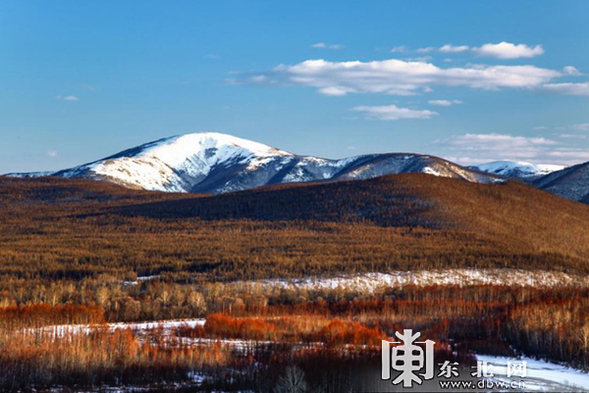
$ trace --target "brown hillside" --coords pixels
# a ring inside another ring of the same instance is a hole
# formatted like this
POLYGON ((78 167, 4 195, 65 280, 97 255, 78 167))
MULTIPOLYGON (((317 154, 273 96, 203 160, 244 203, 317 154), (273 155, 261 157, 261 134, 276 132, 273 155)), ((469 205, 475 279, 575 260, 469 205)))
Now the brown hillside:
POLYGON ((321 184, 280 186, 217 196, 203 196, 137 191, 90 181, 59 179, 0 179, 0 275, 31 279, 80 278, 108 273, 118 276, 164 274, 173 279, 201 277, 209 279, 234 279, 356 272, 453 267, 510 267, 589 272, 589 207, 519 184, 482 185, 412 173, 369 180, 321 184))
POLYGON ((517 182, 486 185, 420 174, 388 175, 370 180, 305 185, 301 184, 271 187, 212 197, 189 198, 172 202, 160 202, 124 208, 124 213, 162 218, 197 217, 208 220, 230 219, 279 220, 312 220, 338 222, 367 222, 381 226, 410 227, 419 226, 432 229, 453 229, 487 235, 506 244, 525 246, 532 252, 556 252, 589 260, 589 206, 564 199, 517 182))

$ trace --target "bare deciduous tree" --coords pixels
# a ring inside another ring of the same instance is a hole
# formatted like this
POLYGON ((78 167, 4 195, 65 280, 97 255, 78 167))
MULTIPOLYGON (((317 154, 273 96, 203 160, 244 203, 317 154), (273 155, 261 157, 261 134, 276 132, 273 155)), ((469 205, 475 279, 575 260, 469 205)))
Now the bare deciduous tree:
POLYGON ((286 368, 285 373, 279 380, 275 390, 276 393, 303 393, 309 391, 305 379, 305 375, 303 371, 299 368, 295 366, 286 368))

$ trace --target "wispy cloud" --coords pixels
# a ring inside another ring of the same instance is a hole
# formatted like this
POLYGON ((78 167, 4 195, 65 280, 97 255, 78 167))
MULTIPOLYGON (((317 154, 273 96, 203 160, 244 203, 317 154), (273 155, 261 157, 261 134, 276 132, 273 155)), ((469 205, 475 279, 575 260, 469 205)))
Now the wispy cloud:
POLYGON ((560 134, 558 135, 560 138, 571 139, 587 139, 587 135, 583 134, 560 134))
POLYGON ((293 65, 281 65, 268 72, 240 75, 230 81, 235 84, 277 84, 313 86, 321 93, 328 95, 343 95, 351 93, 372 93, 407 96, 416 94, 421 91, 431 91, 431 86, 462 86, 478 89, 495 90, 501 88, 537 88, 564 74, 560 71, 542 68, 530 65, 519 65, 515 66, 495 65, 491 66, 477 65, 466 67, 441 68, 431 63, 423 62, 405 61, 397 59, 364 62, 360 61, 334 62, 320 60, 309 60, 293 65))
POLYGON ((214 54, 208 54, 204 56, 206 57, 205 58, 211 59, 213 60, 217 60, 221 59, 221 56, 214 54))
POLYGON ((437 48, 433 47, 424 47, 416 50, 417 53, 429 53, 435 50, 437 48))
POLYGON ((585 149, 573 147, 569 147, 547 152, 547 156, 551 158, 568 165, 573 165, 582 162, 589 161, 589 151, 585 149))
POLYGON ((346 95, 347 91, 343 88, 341 88, 337 86, 326 86, 328 87, 323 87, 318 90, 321 94, 329 96, 342 96, 346 95))
POLYGON ((72 101, 78 101, 80 100, 79 97, 72 95, 65 96, 58 95, 54 98, 57 100, 66 101, 74 102, 72 101))
POLYGON ((524 160, 536 163, 544 163, 572 165, 589 159, 589 150, 567 145, 563 141, 559 142, 545 137, 531 137, 503 134, 492 133, 488 134, 467 134, 455 136, 434 142, 448 152, 446 155, 464 164, 474 164, 497 160, 524 160))
POLYGON ((473 157, 480 161, 490 161, 498 159, 530 159, 535 158, 541 153, 558 144, 558 142, 542 137, 533 137, 515 136, 503 134, 490 133, 492 134, 467 134, 455 136, 438 142, 440 144, 462 157, 462 161, 468 161, 468 158, 473 157))
POLYGON ((323 42, 319 42, 312 45, 311 44, 311 48, 320 49, 324 49, 339 50, 344 48, 346 47, 342 44, 327 44, 323 42))
MULTIPOLYGON (((482 57, 492 57, 505 60, 509 59, 530 58, 542 55, 545 51, 542 45, 531 46, 524 44, 519 44, 503 41, 498 43, 486 43, 480 46, 475 46, 446 44, 438 48, 432 46, 424 47, 412 50, 403 45, 392 48, 390 52, 397 53, 413 52, 420 53, 429 53, 435 51, 447 54, 468 53, 482 57)), ((583 75, 574 67, 568 66, 563 69, 564 74, 578 76, 583 75)))
POLYGON ((585 82, 581 83, 552 83, 546 84, 542 86, 542 90, 553 93, 567 95, 585 96, 589 96, 589 82, 585 82))
POLYGON ((47 155, 52 158, 58 157, 56 156, 58 155, 57 151, 53 150, 51 150, 47 152, 47 155))
POLYGON ((563 72, 567 75, 574 76, 580 76, 584 75, 575 67, 571 66, 566 66, 563 68, 563 72))
POLYGON ((589 131, 589 123, 584 123, 580 124, 575 124, 570 127, 571 128, 575 130, 588 131, 589 131))
POLYGON ((414 57, 406 58, 403 60, 410 62, 422 62, 426 63, 431 61, 433 57, 429 56, 422 56, 420 57, 414 57))
POLYGON ((469 50, 471 48, 468 46, 463 45, 461 46, 455 46, 451 44, 447 44, 439 48, 439 51, 443 53, 459 53, 464 52, 469 50))
POLYGON ((429 110, 415 110, 407 108, 401 108, 394 105, 387 105, 385 106, 359 106, 352 109, 355 111, 362 112, 366 114, 368 118, 380 120, 391 121, 403 119, 427 119, 439 114, 429 110))
POLYGON ((450 106, 454 105, 461 104, 464 102, 460 100, 447 100, 441 99, 443 100, 433 100, 427 101, 430 103, 428 104, 439 106, 450 106))

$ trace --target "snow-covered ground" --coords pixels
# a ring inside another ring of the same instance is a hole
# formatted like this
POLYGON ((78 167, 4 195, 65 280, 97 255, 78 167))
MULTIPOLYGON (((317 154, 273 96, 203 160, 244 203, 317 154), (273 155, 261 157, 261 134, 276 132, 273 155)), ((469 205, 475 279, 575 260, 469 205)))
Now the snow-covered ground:
POLYGON ((152 321, 149 322, 121 323, 114 323, 108 324, 110 330, 116 330, 117 328, 126 329, 131 329, 134 331, 138 332, 161 328, 165 331, 170 331, 181 326, 193 328, 197 326, 203 326, 206 320, 204 319, 182 319, 178 320, 152 321))
POLYGON ((589 286, 589 277, 549 271, 535 271, 512 269, 445 269, 443 270, 398 271, 383 273, 368 273, 352 275, 342 275, 335 277, 312 277, 297 279, 277 279, 243 282, 239 284, 296 289, 322 290, 340 288, 365 292, 372 292, 385 287, 401 287, 409 285, 427 286, 432 285, 458 285, 462 286, 494 284, 498 285, 542 287, 568 286, 573 287, 584 287, 589 286))
POLYGON ((183 319, 181 320, 169 320, 161 321, 139 322, 112 323, 101 325, 74 324, 68 325, 59 325, 47 326, 40 329, 30 329, 29 332, 41 331, 44 333, 51 333, 58 337, 63 337, 69 334, 87 334, 96 329, 107 329, 111 331, 118 329, 130 329, 139 334, 147 332, 154 329, 162 328, 162 335, 170 335, 173 330, 179 327, 183 326, 192 328, 204 325, 206 319, 183 319))
POLYGON ((146 281, 155 280, 160 278, 160 275, 151 275, 149 276, 138 276, 136 280, 134 281, 123 281, 123 284, 128 285, 138 285, 138 284, 146 281))
POLYGON ((477 361, 485 361, 493 366, 491 370, 495 377, 488 378, 492 381, 500 381, 509 382, 515 380, 520 380, 525 382, 525 391, 573 392, 589 391, 589 374, 579 370, 548 362, 524 357, 520 359, 482 355, 477 355, 477 361), (520 361, 526 361, 526 376, 523 378, 517 377, 507 378, 507 362, 511 362, 520 361))

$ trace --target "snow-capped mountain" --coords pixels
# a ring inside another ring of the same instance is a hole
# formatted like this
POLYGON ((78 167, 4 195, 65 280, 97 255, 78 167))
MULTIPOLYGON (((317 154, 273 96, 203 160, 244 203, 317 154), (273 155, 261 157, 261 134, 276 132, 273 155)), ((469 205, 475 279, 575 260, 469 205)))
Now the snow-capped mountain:
POLYGON ((475 166, 470 166, 469 168, 483 172, 490 173, 507 177, 527 179, 542 176, 552 172, 564 169, 565 166, 545 164, 536 164, 520 161, 496 161, 482 164, 475 166))
POLYGON ((56 172, 47 171, 43 171, 45 172, 27 172, 11 173, 4 175, 7 176, 19 178, 33 178, 49 176, 53 175, 56 172))
POLYGON ((589 162, 584 163, 565 168, 541 177, 535 180, 533 184, 537 187, 566 198, 589 203, 589 162))
MULTIPOLYGON (((497 181, 498 177, 469 169, 434 156, 398 153, 365 155, 337 160, 297 155, 262 144, 224 134, 208 132, 169 137, 141 145, 91 163, 55 172, 49 175, 73 178, 83 178, 108 181, 133 188, 177 192, 197 192, 218 193, 242 190, 267 185, 300 182, 365 179, 391 174, 418 172, 482 183, 490 183, 497 181)), ((32 176, 28 174, 12 174, 12 176, 32 176)))

